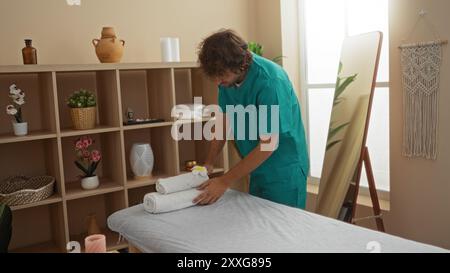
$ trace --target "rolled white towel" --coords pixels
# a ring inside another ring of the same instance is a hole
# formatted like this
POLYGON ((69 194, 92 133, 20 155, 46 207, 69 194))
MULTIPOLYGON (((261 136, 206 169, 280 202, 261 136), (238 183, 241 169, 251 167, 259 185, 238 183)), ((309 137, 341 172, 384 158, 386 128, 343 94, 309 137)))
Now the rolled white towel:
POLYGON ((166 194, 178 192, 190 189, 195 188, 201 185, 201 184, 209 179, 206 169, 203 167, 195 166, 192 172, 183 174, 176 176, 167 178, 163 178, 159 179, 156 183, 156 191, 162 194, 166 194))
POLYGON ((156 192, 149 193, 144 196, 143 206, 146 211, 150 213, 162 213, 182 209, 189 207, 194 206, 193 200, 202 192, 196 189, 191 189, 189 190, 183 191, 170 194, 163 194, 156 192))

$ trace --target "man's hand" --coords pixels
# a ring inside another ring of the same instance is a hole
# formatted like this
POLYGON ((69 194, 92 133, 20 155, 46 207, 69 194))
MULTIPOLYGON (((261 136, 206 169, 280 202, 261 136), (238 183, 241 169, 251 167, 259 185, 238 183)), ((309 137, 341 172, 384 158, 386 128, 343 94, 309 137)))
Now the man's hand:
POLYGON ((218 178, 213 178, 208 180, 198 187, 198 189, 204 191, 192 201, 195 203, 201 205, 207 205, 215 203, 225 192, 230 186, 230 183, 226 181, 221 177, 216 177, 218 178))

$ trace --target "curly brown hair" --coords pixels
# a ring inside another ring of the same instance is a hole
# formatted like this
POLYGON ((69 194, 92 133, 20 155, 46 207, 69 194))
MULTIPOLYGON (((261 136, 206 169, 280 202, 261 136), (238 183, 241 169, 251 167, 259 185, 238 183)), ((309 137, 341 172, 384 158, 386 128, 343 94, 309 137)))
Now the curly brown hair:
POLYGON ((199 46, 198 56, 201 68, 208 77, 215 77, 224 75, 225 72, 230 71, 235 73, 246 70, 250 64, 252 60, 251 54, 248 50, 248 43, 234 31, 229 29, 223 29, 213 34, 202 41, 199 46))

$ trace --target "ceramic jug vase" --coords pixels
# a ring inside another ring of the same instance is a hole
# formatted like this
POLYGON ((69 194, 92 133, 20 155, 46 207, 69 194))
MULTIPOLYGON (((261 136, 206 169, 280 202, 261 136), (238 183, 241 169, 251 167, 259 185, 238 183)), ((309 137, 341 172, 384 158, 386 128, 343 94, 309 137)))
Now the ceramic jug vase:
POLYGON ((96 53, 98 58, 101 63, 115 63, 120 62, 121 58, 122 58, 124 49, 125 41, 117 38, 113 27, 103 27, 101 34, 101 39, 93 39, 92 42, 95 48, 96 53))

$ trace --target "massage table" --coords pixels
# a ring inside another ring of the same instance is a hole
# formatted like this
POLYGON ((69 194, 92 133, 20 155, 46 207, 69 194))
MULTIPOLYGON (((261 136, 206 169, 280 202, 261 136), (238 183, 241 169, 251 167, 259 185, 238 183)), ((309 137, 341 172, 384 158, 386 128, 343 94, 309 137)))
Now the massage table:
POLYGON ((370 252, 375 249, 384 252, 447 252, 447 250, 440 248, 404 239, 343 222, 299 209, 276 203, 234 190, 228 190, 216 203, 206 206, 195 206, 175 211, 158 214, 152 214, 145 211, 142 204, 118 211, 108 217, 108 227, 122 236, 127 240, 135 251, 151 253, 254 253, 291 252, 370 252))

